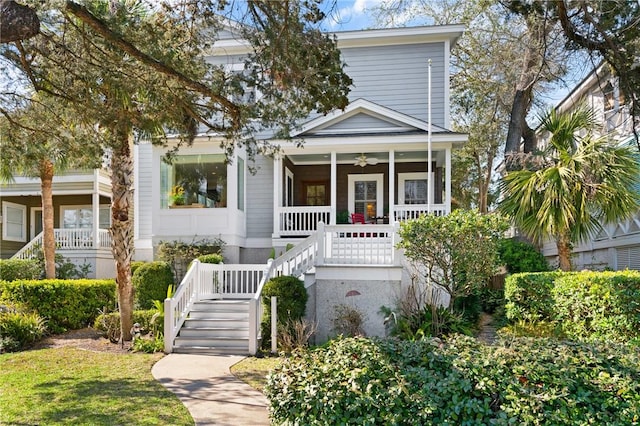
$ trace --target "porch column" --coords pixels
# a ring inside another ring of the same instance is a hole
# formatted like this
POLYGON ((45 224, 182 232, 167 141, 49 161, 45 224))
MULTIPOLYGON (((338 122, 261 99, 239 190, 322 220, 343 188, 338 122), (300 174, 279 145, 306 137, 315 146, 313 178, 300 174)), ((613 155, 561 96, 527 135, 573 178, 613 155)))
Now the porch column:
POLYGON ((447 147, 445 151, 445 213, 449 214, 451 210, 451 147, 447 147))
POLYGON ((92 237, 93 248, 95 249, 99 248, 99 213, 100 209, 99 182, 99 169, 94 169, 93 189, 92 198, 92 210, 93 222, 92 226, 93 230, 93 239, 92 237))
POLYGON ((330 225, 336 225, 337 205, 337 155, 335 151, 331 151, 331 185, 330 192, 331 196, 330 203, 330 225))
POLYGON ((274 157, 273 168, 273 185, 274 189, 273 200, 274 204, 273 207, 273 237, 280 237, 280 208, 282 205, 282 159, 277 155, 274 157))
POLYGON ((388 211, 389 223, 391 224, 395 222, 395 200, 395 154, 395 150, 389 150, 389 167, 388 165, 389 172, 389 198, 388 202, 389 204, 388 211))

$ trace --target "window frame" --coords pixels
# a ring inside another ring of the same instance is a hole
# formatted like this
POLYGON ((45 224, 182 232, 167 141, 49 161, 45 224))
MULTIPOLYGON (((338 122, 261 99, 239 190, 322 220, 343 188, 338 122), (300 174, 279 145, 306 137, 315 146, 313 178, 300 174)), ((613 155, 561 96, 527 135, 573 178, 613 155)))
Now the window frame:
POLYGON ((330 187, 329 182, 325 180, 312 180, 310 181, 303 181, 302 184, 303 188, 304 206, 327 206, 328 202, 330 187), (310 186, 324 186, 324 199, 322 204, 308 204, 308 196, 307 191, 310 186))
MULTIPOLYGON (((427 172, 411 172, 407 173, 398 173, 398 205, 406 205, 405 194, 405 182, 413 180, 427 180, 427 199, 429 195, 428 189, 430 184, 430 180, 427 172)), ((433 196, 433 190, 432 192, 432 198, 433 196)), ((428 205, 429 200, 427 200, 428 205)))
POLYGON ((19 204, 6 201, 2 201, 2 239, 6 241, 23 242, 27 242, 27 206, 19 204), (21 227, 21 231, 22 237, 13 236, 7 234, 8 226, 8 215, 7 213, 8 209, 20 210, 22 219, 21 227))
MULTIPOLYGON (((93 220, 93 206, 90 204, 86 204, 82 205, 60 205, 59 210, 59 225, 60 229, 91 229, 94 227, 93 220), (64 210, 79 210, 81 209, 89 210, 92 212, 91 221, 91 228, 64 228, 64 210)), ((98 208, 99 210, 99 221, 100 219, 100 210, 106 209, 108 213, 107 216, 109 220, 108 228, 103 228, 99 222, 98 225, 99 229, 108 229, 111 225, 111 206, 108 204, 100 204, 98 208)))
POLYGON ((348 174, 348 206, 350 214, 355 212, 355 182, 360 181, 376 181, 376 217, 383 217, 384 213, 384 173, 370 173, 366 174, 348 174))

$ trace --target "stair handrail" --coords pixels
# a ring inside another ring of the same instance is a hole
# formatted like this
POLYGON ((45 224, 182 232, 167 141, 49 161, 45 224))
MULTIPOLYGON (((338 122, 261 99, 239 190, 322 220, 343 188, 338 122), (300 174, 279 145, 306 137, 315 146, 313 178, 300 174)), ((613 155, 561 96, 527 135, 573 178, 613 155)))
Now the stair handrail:
POLYGON ((191 307, 199 298, 199 289, 198 280, 200 277, 199 271, 200 267, 200 261, 195 259, 171 298, 166 298, 164 302, 164 352, 171 353, 173 349, 173 343, 178 333, 190 311, 191 307))
MULTIPOLYGON (((254 296, 250 299, 249 314, 249 354, 255 354, 257 350, 262 312, 262 307, 260 300, 264 285, 272 278, 286 272, 300 275, 306 272, 314 266, 314 259, 316 258, 318 250, 318 231, 316 231, 296 246, 274 259, 269 259, 265 271, 254 296)), ((319 222, 319 228, 322 229, 322 222, 319 222)))
POLYGON ((28 259, 32 258, 36 256, 36 251, 43 246, 43 232, 40 232, 37 236, 24 246, 10 258, 15 259, 28 259))

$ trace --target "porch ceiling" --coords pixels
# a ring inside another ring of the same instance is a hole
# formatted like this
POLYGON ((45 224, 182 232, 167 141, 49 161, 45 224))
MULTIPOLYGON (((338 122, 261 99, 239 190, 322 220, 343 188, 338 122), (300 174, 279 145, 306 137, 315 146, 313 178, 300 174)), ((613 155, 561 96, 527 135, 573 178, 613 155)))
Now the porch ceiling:
MULTIPOLYGON (((357 157, 363 154, 369 159, 376 158, 379 163, 389 163, 389 152, 369 151, 355 151, 348 153, 338 153, 336 157, 338 164, 354 164, 357 157)), ((319 153, 315 154, 300 154, 286 155, 295 165, 325 164, 330 163, 330 154, 326 153, 319 153)), ((395 163, 408 162, 426 162, 428 155, 427 151, 397 151, 395 154, 395 163)), ((445 159, 445 151, 433 151, 432 154, 433 161, 444 163, 445 159)))

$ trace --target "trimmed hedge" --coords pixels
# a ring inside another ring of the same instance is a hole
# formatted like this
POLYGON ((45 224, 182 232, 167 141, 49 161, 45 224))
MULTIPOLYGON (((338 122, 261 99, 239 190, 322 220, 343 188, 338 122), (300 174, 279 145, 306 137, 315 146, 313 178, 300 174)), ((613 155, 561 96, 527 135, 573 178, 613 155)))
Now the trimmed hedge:
POLYGON ((143 264, 138 267, 132 277, 132 282, 134 290, 134 299, 136 307, 140 309, 150 309, 154 307, 153 301, 158 300, 162 301, 166 298, 168 287, 174 284, 174 277, 170 265, 166 262, 158 261, 143 264))
POLYGON ((223 262, 223 256, 219 254, 208 254, 202 255, 197 258, 201 263, 214 264, 219 264, 223 262))
POLYGON ((640 342, 640 272, 634 271, 602 272, 565 272, 519 274, 507 277, 505 290, 507 317, 512 321, 544 321, 554 323, 564 336, 570 339, 589 341, 598 340, 618 342, 640 342))
POLYGON ((308 295, 304 286, 304 282, 293 276, 280 276, 271 279, 265 284, 262 293, 262 302, 264 310, 261 327, 262 331, 262 345, 266 348, 270 346, 271 342, 271 296, 277 296, 277 311, 278 315, 277 322, 279 328, 293 321, 299 320, 305 315, 306 305, 308 295))
POLYGON ((47 329, 53 333, 61 333, 69 329, 79 329, 92 324, 102 308, 115 306, 115 280, 86 280, 19 280, 11 282, 0 282, 0 299, 8 301, 19 305, 30 311, 36 312, 46 320, 47 329))
MULTIPOLYGON (((111 312, 113 313, 101 314, 95 319, 94 328, 104 333, 107 338, 113 342, 118 342, 120 339, 120 316, 119 312, 111 312)), ((159 313, 156 309, 152 309, 148 310, 133 310, 133 323, 139 323, 141 328, 142 334, 146 334, 156 329, 159 333, 163 333, 164 329, 163 315, 158 315, 157 319, 152 323, 154 315, 159 313)))
POLYGON ((270 402, 271 423, 312 425, 343 424, 371 425, 376 424, 410 425, 421 424, 568 425, 583 424, 629 425, 638 423, 640 410, 640 352, 630 346, 610 344, 592 345, 556 342, 548 339, 516 339, 495 346, 485 345, 467 336, 455 336, 446 340, 428 339, 411 342, 395 340, 371 340, 363 338, 336 339, 324 347, 306 351, 296 351, 269 374, 264 392, 270 402))
POLYGON ((42 264, 36 259, 2 259, 0 262, 0 280, 10 281, 21 280, 35 280, 40 278, 43 273, 42 264))

